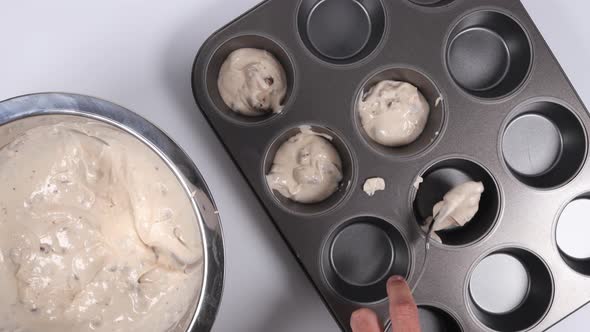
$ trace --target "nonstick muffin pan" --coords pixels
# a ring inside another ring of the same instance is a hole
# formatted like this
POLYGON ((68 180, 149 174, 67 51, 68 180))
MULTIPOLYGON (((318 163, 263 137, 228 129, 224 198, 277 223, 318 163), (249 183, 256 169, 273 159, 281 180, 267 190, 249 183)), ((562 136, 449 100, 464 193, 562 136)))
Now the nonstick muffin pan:
POLYGON ((355 308, 370 307, 387 324, 386 278, 393 274, 404 275, 413 286, 424 258, 424 236, 418 225, 431 214, 432 207, 453 186, 471 180, 485 183, 479 214, 466 227, 439 233, 443 243, 432 246, 426 272, 415 293, 424 321, 442 331, 543 331, 590 301, 590 256, 583 231, 590 228, 581 216, 590 212, 590 167, 587 162, 589 119, 585 108, 521 3, 514 0, 267 0, 212 35, 198 53, 193 70, 192 83, 196 102, 238 166, 343 330, 349 330, 349 316, 355 308), (307 205, 292 202, 269 189, 265 180, 278 147, 297 132, 302 124, 330 136, 343 161, 343 181, 338 191, 322 203, 307 205), (224 60, 233 50, 246 47, 265 49, 275 55, 285 69, 289 86, 282 113, 247 118, 229 110, 217 91, 218 72, 224 60), (406 81, 416 85, 432 107, 429 122, 420 138, 406 147, 388 148, 372 142, 362 130, 356 109, 357 102, 372 85, 385 78, 406 81), (387 189, 370 198, 361 190, 365 179, 384 177, 387 189), (424 179, 418 190, 414 185, 419 176, 424 179))

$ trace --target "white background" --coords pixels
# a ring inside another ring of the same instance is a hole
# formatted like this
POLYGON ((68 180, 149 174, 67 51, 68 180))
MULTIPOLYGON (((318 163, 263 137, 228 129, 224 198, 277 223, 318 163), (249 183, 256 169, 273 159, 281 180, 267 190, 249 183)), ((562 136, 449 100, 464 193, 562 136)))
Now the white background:
MULTIPOLYGON (((73 92, 101 97, 137 112, 169 133, 192 157, 208 182, 221 213, 226 246, 226 281, 223 301, 214 331, 318 331, 322 332, 339 331, 336 325, 257 202, 195 105, 190 88, 190 72, 193 60, 200 46, 211 33, 256 4, 258 0, 170 0, 166 1, 118 0, 85 1, 73 0, 32 1, 26 0, 12 1, 3 0, 0 12, 0 100, 27 93, 51 91, 73 92)), ((589 0, 522 0, 586 104, 590 106, 590 37, 590 20, 586 20, 590 7, 589 0)), ((585 313, 562 331, 585 331, 581 326, 590 325, 590 314, 585 313)))

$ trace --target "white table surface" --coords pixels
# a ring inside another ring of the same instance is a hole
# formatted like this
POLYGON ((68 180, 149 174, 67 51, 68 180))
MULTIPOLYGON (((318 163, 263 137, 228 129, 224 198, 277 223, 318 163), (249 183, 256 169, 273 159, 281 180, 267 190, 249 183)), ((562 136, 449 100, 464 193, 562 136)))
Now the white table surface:
MULTIPOLYGON (((201 114, 195 105, 190 86, 190 71, 194 57, 203 41, 214 31, 256 4, 259 0, 176 0, 172 1, 110 0, 90 1, 68 0, 36 1, 22 0, 18 1, 4 1, 0 13, 0 100, 27 93, 53 91, 73 92, 100 97, 129 108, 155 123, 171 135, 192 157, 211 188, 222 217, 226 247, 226 278, 224 296, 214 331, 293 331, 339 331, 337 326, 299 267, 201 114)), ((590 106, 590 22, 587 17, 590 6, 587 0, 523 0, 526 6, 586 104, 590 106)), ((562 331, 586 331, 582 327, 590 324, 590 315, 588 311, 577 314, 562 331)))

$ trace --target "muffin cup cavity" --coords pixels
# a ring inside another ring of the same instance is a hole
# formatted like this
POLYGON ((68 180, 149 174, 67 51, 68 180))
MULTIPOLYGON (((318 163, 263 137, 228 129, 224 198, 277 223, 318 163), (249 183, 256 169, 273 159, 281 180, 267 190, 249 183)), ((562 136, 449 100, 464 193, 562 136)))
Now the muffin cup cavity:
MULTIPOLYGON (((464 331, 458 320, 455 317, 445 310, 433 305, 418 305, 418 311, 421 329, 423 332, 460 332, 464 331)), ((385 332, 392 332, 393 327, 390 320, 386 325, 385 332)))
POLYGON ((316 56, 325 61, 336 64, 348 64, 360 61, 376 49, 383 37, 385 29, 385 14, 383 6, 380 0, 303 0, 299 9, 297 19, 299 33, 306 47, 316 56))
POLYGON ((482 182, 484 186, 484 191, 481 197, 478 211, 474 218, 464 226, 437 232, 444 245, 455 246, 463 246, 475 243, 487 235, 494 227, 500 212, 500 192, 496 182, 489 172, 480 165, 471 160, 455 158, 440 161, 429 168, 421 175, 424 181, 420 185, 413 202, 414 212, 418 226, 422 226, 427 218, 432 216, 432 211, 435 204, 443 199, 444 195, 455 187, 468 181, 482 182))
POLYGON ((451 32, 446 52, 448 69, 455 82, 467 92, 477 97, 484 98, 499 98, 509 94, 517 89, 523 83, 527 76, 532 62, 532 51, 530 41, 522 26, 512 18, 499 12, 486 10, 472 13, 461 19, 451 32))
POLYGON ((427 76, 423 73, 415 69, 396 67, 383 70, 369 78, 362 86, 355 101, 354 108, 354 119, 357 128, 363 138, 371 148, 384 155, 399 157, 409 157, 417 155, 424 152, 436 142, 442 135, 446 118, 446 104, 443 96, 434 82, 427 76), (385 80, 389 80, 405 82, 409 83, 417 87, 420 93, 424 96, 430 107, 430 111, 428 121, 421 135, 413 142, 407 145, 399 147, 390 147, 382 145, 374 141, 366 132, 361 122, 358 107, 359 103, 366 93, 373 87, 380 82, 385 80))
POLYGON ((586 158, 587 142, 585 131, 580 121, 574 113, 565 107, 557 103, 549 101, 536 101, 525 104, 518 108, 504 131, 502 139, 502 152, 503 158, 511 173, 521 182, 529 186, 541 189, 548 189, 564 185, 574 177, 582 166, 586 158))
POLYGON ((329 141, 336 149, 341 159, 342 165, 342 172, 343 178, 336 192, 322 202, 309 204, 300 203, 285 197, 276 190, 271 190, 266 181, 266 176, 271 170, 276 152, 288 140, 301 132, 301 126, 292 128, 279 135, 270 145, 265 155, 263 165, 263 179, 265 186, 275 202, 282 208, 294 214, 312 215, 316 215, 328 212, 334 208, 346 198, 351 189, 355 171, 355 162, 353 158, 352 153, 342 136, 327 128, 319 126, 309 125, 310 129, 314 132, 323 135, 328 135, 331 139, 329 141))
POLYGON ((425 7, 440 7, 449 5, 455 0, 407 0, 414 4, 425 7))
POLYGON ((410 252, 406 241, 400 232, 392 225, 384 220, 374 217, 359 217, 346 222, 330 235, 324 247, 321 263, 326 281, 336 293, 350 301, 361 303, 371 303, 383 300, 387 297, 386 288, 387 279, 392 275, 408 276, 410 265, 410 252))
POLYGON ((557 222, 556 231, 556 243, 561 257, 570 268, 583 275, 590 276, 590 244, 587 239, 588 230, 590 230, 590 223, 586 217, 590 212, 590 192, 576 198, 567 205, 560 214, 557 222))
POLYGON ((288 111, 288 104, 293 93, 295 81, 295 69, 289 53, 281 45, 269 38, 259 35, 242 35, 231 38, 218 47, 211 58, 206 73, 206 82, 208 95, 217 110, 230 121, 245 125, 250 125, 263 123, 288 111), (287 77, 287 92, 282 103, 284 107, 280 113, 276 113, 269 111, 258 116, 247 116, 233 111, 223 100, 218 89, 218 80, 221 67, 225 61, 232 52, 244 48, 253 48, 267 51, 273 55, 283 67, 287 77))
POLYGON ((536 325, 547 313, 551 305, 553 297, 553 280, 549 268, 537 255, 528 250, 521 248, 504 248, 495 251, 485 257, 475 265, 469 277, 469 284, 467 292, 468 306, 479 322, 493 330, 511 332, 521 331, 529 329, 536 325), (502 282, 498 282, 501 278, 502 282))

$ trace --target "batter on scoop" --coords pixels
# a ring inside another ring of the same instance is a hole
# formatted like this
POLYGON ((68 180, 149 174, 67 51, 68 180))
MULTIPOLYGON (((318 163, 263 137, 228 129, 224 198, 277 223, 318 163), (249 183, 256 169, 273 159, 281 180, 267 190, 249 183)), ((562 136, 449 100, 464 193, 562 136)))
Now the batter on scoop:
POLYGON ((164 332, 174 327, 197 300, 202 278, 202 247, 195 214, 191 203, 177 178, 156 154, 130 135, 98 122, 50 124, 31 129, 0 149, 0 247, 0 331, 87 332, 149 331, 164 332))
POLYGON ((385 80, 378 83, 365 93, 359 101, 357 108, 363 129, 371 139, 379 144, 390 147, 398 147, 407 145, 415 141, 422 134, 429 118, 430 106, 418 89, 410 83, 390 80, 385 80))
POLYGON ((433 208, 433 216, 428 218, 422 228, 427 233, 432 226, 432 238, 438 242, 442 242, 440 238, 435 232, 442 231, 459 227, 463 227, 473 219, 479 210, 481 196, 484 191, 484 185, 480 182, 469 181, 455 187, 444 195, 443 200, 437 203, 433 208))
POLYGON ((302 127, 299 133, 283 143, 276 153, 271 170, 266 177, 270 189, 278 191, 283 196, 297 202, 306 204, 322 202, 336 192, 342 179, 342 163, 338 152, 330 142, 331 136, 316 133, 308 127, 302 127))
POLYGON ((247 116, 261 116, 269 112, 280 113, 283 108, 282 104, 287 91, 287 78, 283 67, 272 54, 264 50, 249 48, 242 48, 231 53, 221 67, 218 78, 218 89, 221 96, 226 105, 235 112, 247 116))

